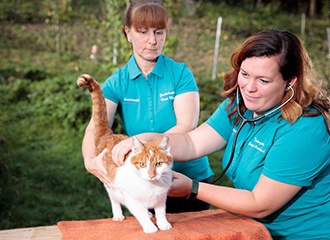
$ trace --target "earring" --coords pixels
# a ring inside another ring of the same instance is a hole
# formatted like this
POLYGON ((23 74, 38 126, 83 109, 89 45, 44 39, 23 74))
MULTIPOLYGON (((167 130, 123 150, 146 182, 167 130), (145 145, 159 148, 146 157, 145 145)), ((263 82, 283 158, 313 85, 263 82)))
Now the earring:
POLYGON ((132 42, 132 39, 130 38, 127 40, 130 42, 132 42))

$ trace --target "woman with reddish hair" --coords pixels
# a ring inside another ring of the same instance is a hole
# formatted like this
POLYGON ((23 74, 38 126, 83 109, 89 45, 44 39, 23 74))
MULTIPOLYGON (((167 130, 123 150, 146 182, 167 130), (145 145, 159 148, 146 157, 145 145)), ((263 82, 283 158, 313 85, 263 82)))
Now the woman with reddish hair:
MULTIPOLYGON (((225 148, 222 161, 223 167, 235 188, 203 183, 173 171, 173 181, 169 196, 186 196, 190 199, 198 199, 230 212, 254 218, 266 226, 274 239, 330 239, 330 134, 329 118, 330 100, 324 87, 314 73, 311 62, 300 40, 291 32, 275 30, 264 30, 250 37, 231 55, 232 70, 227 73, 224 78, 225 82, 223 94, 226 98, 208 120, 197 128, 187 133, 168 133, 172 156, 177 161, 186 161, 218 151, 225 148)), ((131 147, 127 142, 120 142, 112 151, 114 162, 120 165, 124 156, 131 147)), ((145 141, 161 137, 159 134, 150 133, 137 136, 145 141)))

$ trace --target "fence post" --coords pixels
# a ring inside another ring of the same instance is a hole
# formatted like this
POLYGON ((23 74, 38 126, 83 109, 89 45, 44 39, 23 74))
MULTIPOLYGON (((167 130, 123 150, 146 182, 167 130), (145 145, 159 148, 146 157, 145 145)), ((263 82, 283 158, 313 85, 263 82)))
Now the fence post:
POLYGON ((306 14, 304 13, 302 13, 301 20, 301 37, 304 41, 305 36, 305 32, 306 18, 306 14))
POLYGON ((219 17, 218 19, 217 26, 216 37, 214 53, 213 67, 212 76, 212 80, 215 80, 217 71, 217 59, 219 50, 220 42, 221 31, 222 17, 219 17))
POLYGON ((330 60, 330 27, 328 27, 327 29, 326 27, 327 33, 328 42, 329 54, 327 55, 327 59, 328 57, 330 60))

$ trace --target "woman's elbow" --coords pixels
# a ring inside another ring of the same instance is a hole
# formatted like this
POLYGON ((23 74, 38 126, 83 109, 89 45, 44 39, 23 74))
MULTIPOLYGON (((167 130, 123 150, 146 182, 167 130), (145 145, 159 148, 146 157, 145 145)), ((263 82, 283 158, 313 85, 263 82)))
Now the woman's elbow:
POLYGON ((247 214, 248 217, 255 218, 259 219, 264 218, 270 215, 275 212, 275 210, 267 209, 259 209, 261 210, 254 211, 247 214))

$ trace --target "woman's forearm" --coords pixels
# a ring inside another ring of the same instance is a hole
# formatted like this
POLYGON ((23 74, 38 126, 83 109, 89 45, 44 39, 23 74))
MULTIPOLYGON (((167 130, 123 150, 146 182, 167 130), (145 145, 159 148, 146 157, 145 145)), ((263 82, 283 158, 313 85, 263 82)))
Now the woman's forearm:
MULTIPOLYGON (((166 134, 169 138, 170 151, 175 161, 187 161, 201 157, 217 151, 225 147, 226 141, 212 128, 207 124, 204 123, 200 126, 192 131, 187 133, 167 133, 163 134, 155 133, 146 133, 135 135, 139 140, 143 142, 147 142, 153 140, 161 140, 166 134)), ((122 165, 124 161, 124 158, 129 151, 131 150, 132 146, 132 139, 126 139, 119 143, 113 148, 112 153, 112 157, 114 161, 117 165, 122 165)))
POLYGON ((171 153, 175 161, 187 161, 201 157, 212 153, 222 149, 226 146, 227 142, 212 128, 208 124, 204 123, 197 128, 187 133, 167 133, 163 134, 153 133, 146 133, 137 135, 138 138, 143 141, 148 141, 157 139, 161 139, 166 134, 169 138, 169 144, 171 148, 171 153))
POLYGON ((197 198, 203 201, 205 201, 216 207, 223 209, 227 211, 255 218, 263 218, 273 213, 289 202, 303 187, 277 181, 262 175, 261 175, 256 185, 252 191, 247 190, 201 183, 200 184, 197 198))
POLYGON ((144 134, 139 134, 135 136, 141 141, 146 142, 154 140, 161 140, 164 136, 168 136, 169 138, 169 144, 171 148, 171 150, 170 151, 175 161, 187 161, 196 158, 197 154, 195 152, 192 144, 187 133, 166 133, 162 134, 156 133, 142 133, 144 134))
POLYGON ((87 128, 86 128, 84 137, 82 143, 82 153, 85 165, 88 171, 88 164, 90 161, 92 159, 96 157, 95 149, 94 136, 94 132, 92 128, 90 126, 91 122, 87 128))

